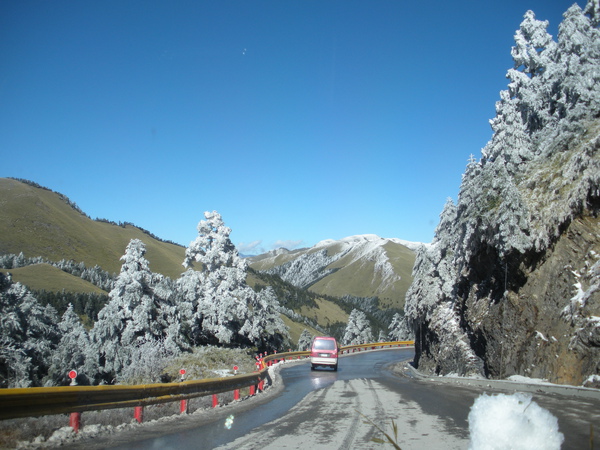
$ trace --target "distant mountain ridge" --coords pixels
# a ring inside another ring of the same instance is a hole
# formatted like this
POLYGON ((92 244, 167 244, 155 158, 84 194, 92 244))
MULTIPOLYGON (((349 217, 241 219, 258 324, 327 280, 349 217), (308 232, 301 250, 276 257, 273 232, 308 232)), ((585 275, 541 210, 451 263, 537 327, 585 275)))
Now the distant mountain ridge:
MULTIPOLYGON (((176 279, 184 270, 182 264, 186 248, 159 239, 144 230, 129 224, 120 225, 90 218, 65 196, 32 182, 0 177, 0 254, 23 254, 28 258, 41 256, 49 261, 71 260, 84 263, 86 267, 99 266, 110 273, 119 273, 121 265, 120 259, 130 239, 140 239, 147 245, 147 256, 152 270, 176 279)), ((311 248, 296 250, 279 249, 265 254, 247 258, 253 269, 279 275, 285 280, 298 287, 308 289, 318 294, 336 297, 378 297, 382 308, 402 308, 406 291, 412 280, 412 269, 415 257, 414 250, 423 244, 396 239, 385 239, 374 235, 351 236, 338 241, 325 239, 311 248)))
POLYGON ((366 297, 378 297, 383 307, 403 308, 405 292, 412 281, 412 268, 414 264, 416 249, 425 244, 392 238, 384 238, 371 234, 346 237, 340 240, 323 240, 312 247, 296 250, 277 249, 264 254, 249 258, 251 267, 256 270, 278 275, 284 280, 298 287, 308 289, 318 294, 339 297, 345 296, 366 297))

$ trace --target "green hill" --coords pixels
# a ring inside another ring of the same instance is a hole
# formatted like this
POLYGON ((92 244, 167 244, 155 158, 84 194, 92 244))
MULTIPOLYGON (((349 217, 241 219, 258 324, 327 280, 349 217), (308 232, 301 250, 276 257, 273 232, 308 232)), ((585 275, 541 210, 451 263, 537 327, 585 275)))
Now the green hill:
POLYGON ((98 266, 111 273, 119 273, 121 265, 120 257, 124 254, 127 245, 131 239, 139 239, 146 244, 148 260, 152 271, 174 278, 178 277, 184 270, 181 264, 184 260, 185 248, 171 243, 160 241, 137 227, 129 225, 123 227, 115 224, 92 220, 72 206, 63 196, 49 190, 12 179, 0 178, 0 254, 17 254, 21 252, 27 257, 41 256, 51 261, 72 260, 83 263, 88 267, 98 266))
POLYGON ((6 273, 10 273, 14 282, 19 282, 27 286, 30 290, 39 291, 59 292, 64 291, 82 293, 95 293, 105 295, 108 293, 93 284, 78 277, 65 272, 58 268, 48 264, 35 264, 24 267, 12 269, 0 269, 0 272, 6 273))

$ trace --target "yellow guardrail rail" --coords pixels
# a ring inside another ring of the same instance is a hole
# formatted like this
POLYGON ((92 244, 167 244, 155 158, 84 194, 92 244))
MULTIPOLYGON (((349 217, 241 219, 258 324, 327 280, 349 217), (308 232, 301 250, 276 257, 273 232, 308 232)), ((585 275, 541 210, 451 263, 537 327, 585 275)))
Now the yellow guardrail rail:
MULTIPOLYGON (((276 353, 262 357, 262 370, 254 373, 220 378, 184 381, 175 383, 164 383, 137 385, 66 386, 60 387, 0 389, 0 420, 66 413, 75 413, 87 411, 141 406, 185 400, 202 396, 232 391, 245 387, 259 385, 268 375, 267 366, 275 362, 306 357, 310 355, 309 351, 276 353)), ((414 345, 414 341, 394 341, 396 342, 373 343, 345 346, 340 348, 341 353, 359 350, 414 345)))
POLYGON ((207 395, 231 391, 253 385, 257 385, 267 377, 267 369, 256 373, 219 378, 169 383, 134 385, 67 386, 61 387, 0 389, 0 420, 21 417, 32 417, 44 415, 141 406, 184 400, 207 395))

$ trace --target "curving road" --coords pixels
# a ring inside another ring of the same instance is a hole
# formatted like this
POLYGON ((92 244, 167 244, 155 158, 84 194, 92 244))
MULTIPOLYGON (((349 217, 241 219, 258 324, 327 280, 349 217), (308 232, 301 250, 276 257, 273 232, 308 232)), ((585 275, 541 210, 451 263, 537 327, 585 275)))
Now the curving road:
MULTIPOLYGON (((395 363, 412 360, 413 349, 396 349, 353 354, 341 358, 337 373, 327 369, 311 371, 307 362, 288 364, 279 372, 283 383, 254 398, 200 414, 190 414, 182 422, 151 425, 134 433, 126 433, 107 442, 96 441, 102 448, 221 449, 275 449, 388 448, 372 441, 372 437, 383 437, 373 424, 377 425, 393 436, 392 419, 398 427, 397 442, 402 449, 466 449, 468 445, 468 414, 475 399, 484 391, 488 393, 522 391, 526 386, 513 384, 509 385, 484 381, 483 388, 470 380, 455 384, 394 374, 390 372, 395 363)), ((600 399, 576 398, 553 393, 541 392, 540 387, 529 387, 534 400, 558 417, 560 430, 565 436, 564 448, 589 448, 589 435, 590 423, 595 424, 595 431, 600 430, 600 399)))

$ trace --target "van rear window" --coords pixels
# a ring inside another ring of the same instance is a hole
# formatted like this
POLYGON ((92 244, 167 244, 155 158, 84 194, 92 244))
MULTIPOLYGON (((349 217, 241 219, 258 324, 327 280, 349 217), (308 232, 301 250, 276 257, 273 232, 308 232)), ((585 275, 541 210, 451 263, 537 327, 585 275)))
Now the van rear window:
POLYGON ((335 350, 335 341, 333 340, 315 340, 313 347, 314 349, 321 350, 335 350))

